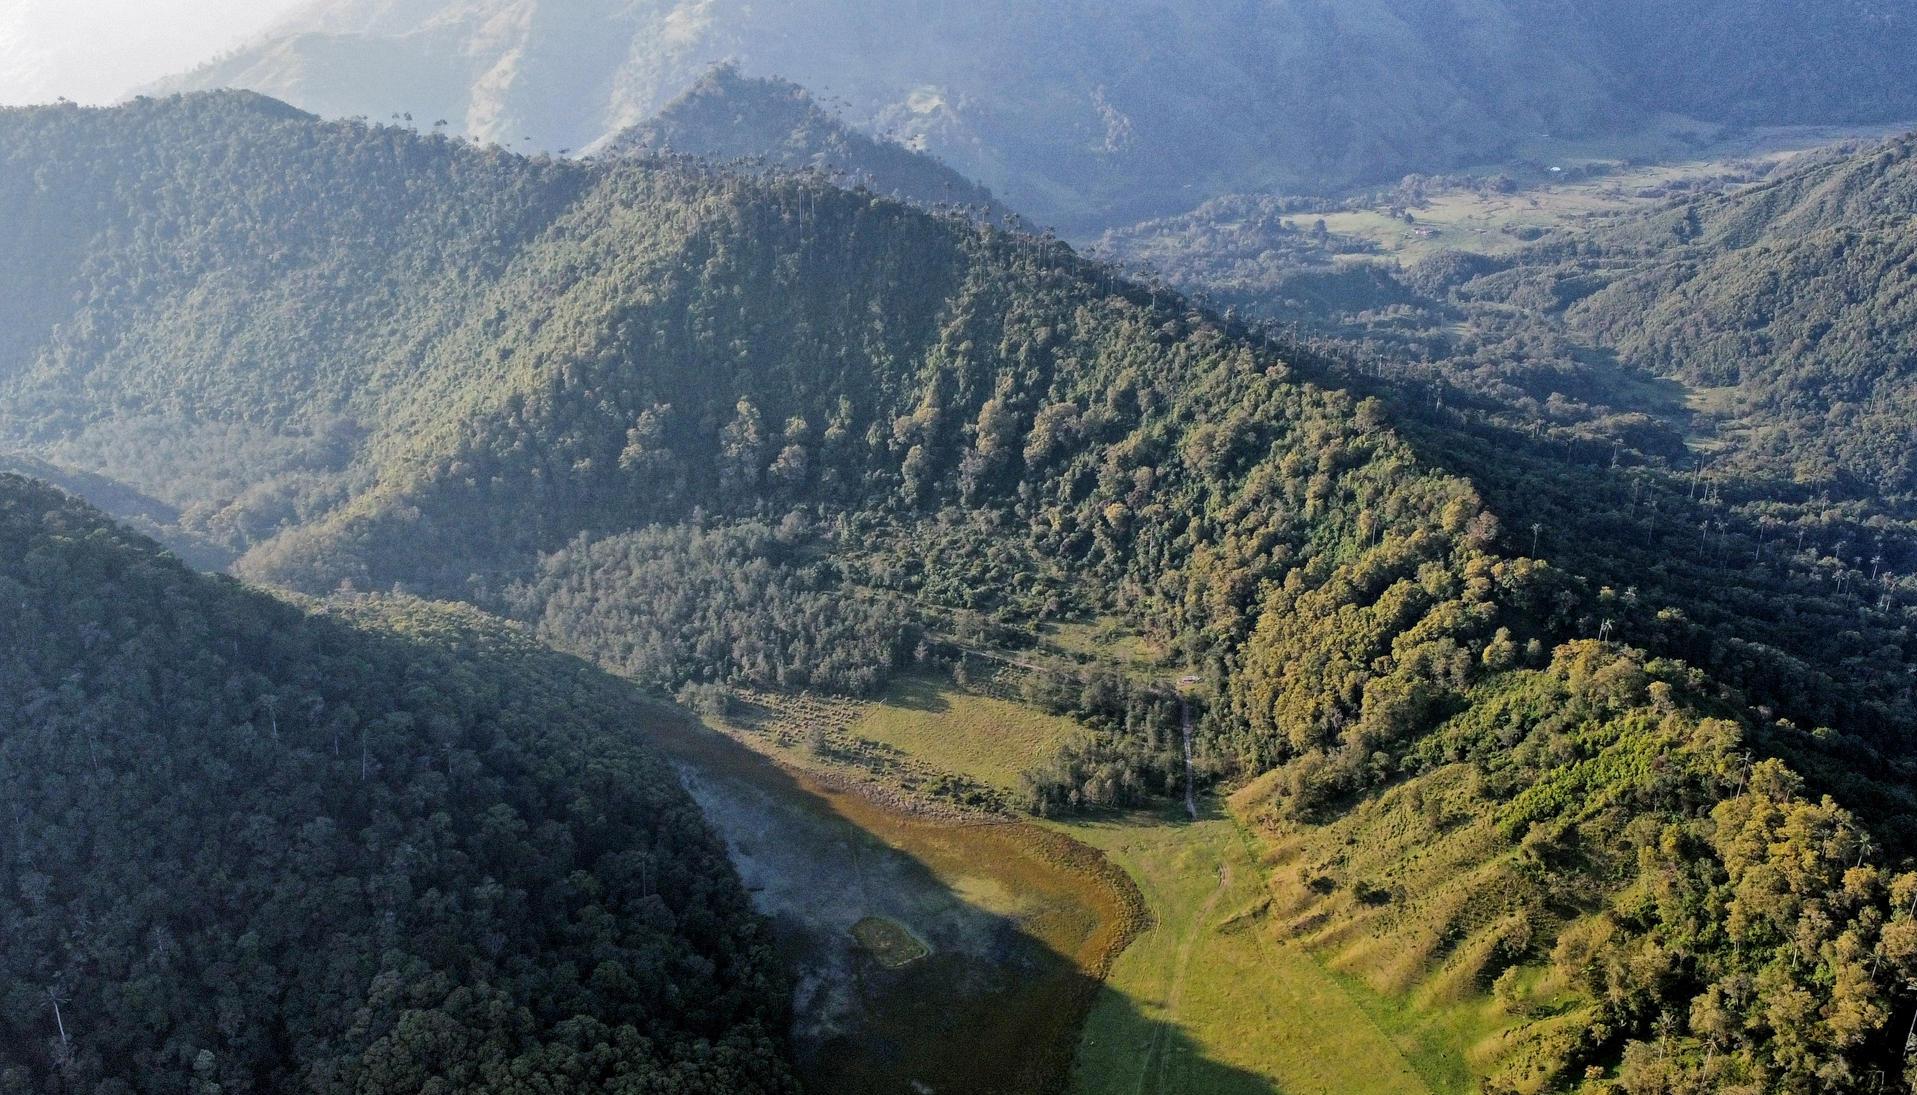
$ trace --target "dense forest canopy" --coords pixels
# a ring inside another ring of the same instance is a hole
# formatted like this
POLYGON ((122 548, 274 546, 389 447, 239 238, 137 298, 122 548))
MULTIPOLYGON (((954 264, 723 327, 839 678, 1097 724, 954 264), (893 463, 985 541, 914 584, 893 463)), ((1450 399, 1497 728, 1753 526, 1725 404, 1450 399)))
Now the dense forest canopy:
POLYGON ((1917 65, 1906 46, 1917 20, 1912 0, 1305 0, 1080 3, 805 0, 774 5, 734 0, 482 0, 316 0, 261 40, 162 86, 164 92, 240 86, 331 116, 406 114, 518 150, 578 149, 659 112, 717 60, 737 61, 751 75, 783 77, 845 102, 845 116, 868 132, 895 133, 990 186, 1019 211, 1070 230, 1092 230, 1186 209, 1220 193, 1309 192, 1499 159, 1526 140, 1640 126, 1668 112, 1745 125, 1917 118, 1917 65))
POLYGON ((0 488, 0 850, 0 1091, 90 1092, 576 1090, 733 1093, 793 1091, 783 1055, 785 992, 765 934, 720 846, 671 772, 641 740, 652 711, 624 685, 465 610, 408 600, 290 604, 196 572, 53 490, 5 475, 0 488))
MULTIPOLYGON (((1502 879, 1524 932, 1496 939, 1465 909, 1453 943, 1482 948, 1485 979, 1548 960, 1578 996, 1580 1025, 1536 1023, 1492 1082, 1573 1084, 1590 1067, 1653 1090, 1845 1091, 1893 1061, 1912 994, 1911 880, 1879 865, 1911 819, 1911 592, 1898 576, 1862 578, 1842 519, 1786 550, 1778 530, 1668 474, 1516 432, 1507 421, 1410 412, 1388 384, 1369 396, 1349 364, 1128 281, 1057 243, 795 177, 730 174, 675 160, 567 165, 359 123, 322 123, 248 95, 0 113, 0 196, 37 212, 12 230, 49 260, 5 307, 27 327, 0 359, 0 431, 45 459, 179 491, 180 524, 243 549, 242 575, 321 594, 344 587, 453 597, 526 621, 542 638, 666 691, 690 684, 867 690, 959 614, 1013 631, 1047 620, 1115 614, 1161 641, 1200 678, 1200 744, 1206 769, 1256 784, 1273 816, 1311 825, 1420 780, 1455 780, 1459 808, 1499 822, 1474 866, 1502 879)), ((1177 709, 1153 683, 1092 677, 1047 697, 1095 729, 1035 777, 1034 805, 1046 809, 1131 802, 1169 786, 1165 727, 1177 709)))
MULTIPOLYGON (((1154 264, 1172 284, 1203 290, 1246 314, 1280 318, 1319 337, 1321 348, 1344 361, 1348 382, 1386 397, 1398 419, 1426 423, 1430 458, 1500 491, 1499 514, 1580 556, 1573 569, 1621 588, 1664 585, 1679 570, 1694 570, 1675 599, 1701 620, 1700 603, 1715 602, 1713 630, 1782 646, 1818 666, 1857 660, 1875 640, 1842 657, 1806 653, 1814 630, 1841 636, 1840 614, 1764 605, 1794 583, 1816 601, 1884 601, 1885 590, 1909 588, 1913 556, 1907 292, 1911 208, 1910 140, 1847 142, 1647 210, 1570 220, 1512 256, 1446 249, 1403 268, 1360 241, 1310 232, 1312 202, 1225 201, 1103 241, 1126 262, 1154 264), (1677 521, 1700 531, 1687 547, 1650 529, 1677 521)), ((1495 187, 1500 179, 1452 179, 1428 189, 1413 177, 1388 193, 1408 217, 1464 189, 1495 187)), ((1858 678, 1886 679, 1879 666, 1858 678)))

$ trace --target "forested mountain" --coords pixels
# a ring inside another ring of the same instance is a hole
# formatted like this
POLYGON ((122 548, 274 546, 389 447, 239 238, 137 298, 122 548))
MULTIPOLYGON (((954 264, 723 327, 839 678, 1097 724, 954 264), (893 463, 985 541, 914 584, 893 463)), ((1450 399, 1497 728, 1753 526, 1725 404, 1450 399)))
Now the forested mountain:
POLYGON ((652 712, 623 685, 463 609, 406 600, 294 605, 194 571, 51 489, 5 475, 0 479, 0 896, 0 1091, 85 1092, 580 1090, 735 1093, 795 1090, 783 1057, 785 986, 737 877, 675 776, 639 740, 652 712))
MULTIPOLYGON (((1426 957, 1465 978, 1558 986, 1491 1069, 1500 1088, 1575 1087, 1591 1068, 1636 1090, 1846 1092, 1897 1060, 1917 967, 1916 879, 1892 873, 1912 812, 1911 588, 1899 577, 1855 597, 1855 543, 1798 539, 1838 580, 1777 546, 1778 530, 1712 508, 1669 477, 1542 461, 1518 439, 1366 399, 1343 364, 1119 278, 1060 244, 794 177, 726 174, 676 160, 575 164, 528 160, 410 131, 314 121, 248 95, 0 114, 0 201, 35 215, 1 221, 38 264, 21 266, 0 382, 0 425, 13 440, 126 479, 163 460, 244 547, 243 575, 318 592, 345 586, 452 596, 526 620, 546 639, 660 689, 719 682, 857 692, 883 676, 952 609, 1013 629, 1067 616, 1120 615, 1199 670, 1205 759, 1287 824, 1323 825, 1416 787, 1438 822, 1469 819, 1474 837, 1450 866, 1484 883, 1455 903, 1406 881, 1383 902, 1379 932, 1436 920, 1426 957)), ((1094 678, 1057 696, 1099 730, 1034 777, 1035 808, 1132 801, 1167 783, 1163 728, 1178 706, 1149 687, 1094 678)))
POLYGON ((1460 265, 1434 283, 1455 301, 1515 305, 1560 325, 1567 335, 1603 348, 1642 373, 1675 377, 1711 395, 1711 404, 1726 420, 1727 466, 1844 495, 1907 502, 1917 490, 1917 397, 1911 381, 1917 364, 1917 280, 1917 140, 1907 136, 1876 147, 1817 157, 1755 187, 1675 204, 1650 216, 1634 216, 1503 262, 1460 265))
POLYGON ((1312 191, 1497 158, 1524 139, 1638 125, 1665 111, 1745 124, 1917 117, 1917 62, 1905 46, 1917 16, 1911 0, 1600 0, 1319 0, 1069 3, 831 0, 759 5, 741 0, 480 0, 317 0, 260 41, 161 87, 166 91, 242 86, 327 115, 412 116, 516 149, 577 149, 656 114, 720 59, 848 101, 848 119, 874 132, 895 133, 988 185, 1019 211, 1076 232, 1184 210, 1221 193, 1312 191))
POLYGON ((269 532, 326 495, 397 387, 411 384, 422 354, 470 316, 508 264, 587 184, 584 170, 469 152, 448 141, 315 126, 309 117, 257 96, 203 98, 189 107, 152 103, 112 112, 66 109, 0 112, 6 162, 0 188, 13 215, 0 228, 0 273, 15 290, 0 305, 0 376, 9 435, 41 442, 54 460, 118 478, 185 512, 190 525, 236 544, 269 532), (288 176, 266 173, 274 158, 306 165, 288 176), (109 146, 128 159, 114 166, 100 156, 109 146))
MULTIPOLYGON (((1844 142, 1697 195, 1639 210, 1567 221, 1530 246, 1505 255, 1451 249, 1402 267, 1367 242, 1313 230, 1321 200, 1222 198, 1191 213, 1105 234, 1102 253, 1232 307, 1330 335, 1391 361, 1394 374, 1453 388, 1449 396, 1563 437, 1615 442, 1665 465, 1706 468, 1783 502, 1802 503, 1818 498, 1908 516, 1917 476, 1909 394, 1917 179, 1911 136, 1881 142, 1844 142)), ((1385 194, 1414 223, 1429 201, 1413 179, 1385 194)), ((1506 179, 1449 180, 1448 187, 1490 189, 1506 179)))
POLYGON ((861 187, 923 207, 964 206, 998 218, 1008 213, 986 190, 925 154, 858 132, 824 109, 802 87, 782 79, 746 77, 733 65, 717 67, 653 119, 622 131, 598 148, 601 155, 624 156, 678 153, 745 167, 760 165, 774 170, 820 170, 842 187, 861 187))

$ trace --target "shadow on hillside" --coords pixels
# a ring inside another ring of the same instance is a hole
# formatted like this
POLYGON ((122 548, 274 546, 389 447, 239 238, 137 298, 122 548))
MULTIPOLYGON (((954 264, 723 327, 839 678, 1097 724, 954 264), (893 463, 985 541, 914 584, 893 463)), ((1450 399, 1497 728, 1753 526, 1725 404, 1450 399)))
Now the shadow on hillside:
POLYGON ((1211 1060, 1180 1028, 1144 1017, 1135 1004, 1083 971, 1110 947, 1123 906, 1108 883, 1035 853, 1017 826, 961 825, 908 816, 815 784, 729 739, 668 715, 650 737, 675 761, 688 787, 722 837, 759 910, 767 916, 796 976, 793 1048, 808 1090, 839 1095, 914 1093, 1046 1093, 1066 1090, 1086 1018, 1097 1006, 1102 1030, 1137 1044, 1094 1046, 1102 1084, 1121 1083, 1124 1092, 1269 1093, 1276 1089, 1265 1080, 1211 1060), (894 921, 930 947, 932 955, 893 969, 859 946, 851 928, 871 916, 894 921))
POLYGON ((1269 1079, 1214 1059, 1177 1024, 1145 1018, 1134 1001, 1109 987, 1100 984, 1092 1011, 1099 1027, 1081 1047, 1078 1079, 1079 1089, 1102 1094, 1106 1091, 1135 1095, 1279 1095, 1280 1089, 1269 1079), (1126 1045, 1100 1044, 1101 1035, 1106 1041, 1118 1036, 1128 1038, 1126 1045))
POLYGON ((180 510, 129 485, 106 476, 57 465, 20 451, 0 451, 0 473, 11 473, 48 484, 104 512, 117 521, 157 541, 195 570, 206 572, 224 572, 239 556, 231 547, 185 527, 180 510))
POLYGON ((1223 797, 1214 791, 1201 786, 1196 797, 1198 812, 1195 818, 1187 812, 1181 784, 1170 797, 1154 800, 1151 805, 1134 807, 1094 807, 1079 812, 1056 815, 1061 819, 1069 819, 1118 829, 1153 828, 1168 826, 1185 826, 1226 819, 1229 815, 1223 797))

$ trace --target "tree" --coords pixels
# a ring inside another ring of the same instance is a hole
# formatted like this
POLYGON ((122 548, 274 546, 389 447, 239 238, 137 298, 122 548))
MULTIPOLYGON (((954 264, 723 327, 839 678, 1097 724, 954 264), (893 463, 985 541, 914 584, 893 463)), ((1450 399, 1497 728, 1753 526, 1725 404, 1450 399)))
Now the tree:
POLYGON ((764 451, 766 442, 762 417, 751 399, 741 398, 734 407, 734 417, 721 433, 721 487, 729 491, 744 491, 758 485, 765 465, 764 451))

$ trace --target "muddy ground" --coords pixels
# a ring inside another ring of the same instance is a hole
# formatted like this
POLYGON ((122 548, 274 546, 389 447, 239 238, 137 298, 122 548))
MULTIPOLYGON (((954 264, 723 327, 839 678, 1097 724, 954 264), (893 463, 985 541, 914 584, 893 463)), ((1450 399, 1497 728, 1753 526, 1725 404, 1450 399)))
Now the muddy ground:
POLYGON ((771 919, 797 973, 795 1049, 810 1090, 840 1093, 1016 1093, 1060 1090, 1066 1082, 1077 1037, 1103 972, 1132 932, 1129 884, 1082 846, 1023 822, 982 824, 913 815, 778 763, 720 734, 682 720, 658 733, 694 797, 720 832, 760 910, 771 919), (929 956, 890 970, 856 940, 853 925, 874 916, 894 920, 931 949, 929 956))

